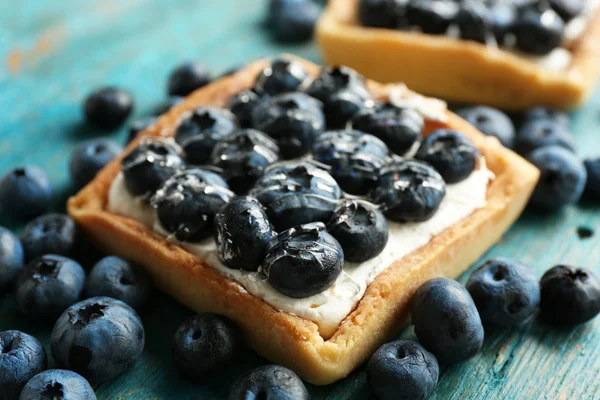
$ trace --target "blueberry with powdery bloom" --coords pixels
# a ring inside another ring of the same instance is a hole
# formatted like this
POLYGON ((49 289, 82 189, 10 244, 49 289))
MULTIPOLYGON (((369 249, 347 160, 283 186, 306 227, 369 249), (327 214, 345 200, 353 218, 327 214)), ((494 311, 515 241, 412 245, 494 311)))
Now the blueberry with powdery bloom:
POLYGON ((480 131, 486 135, 496 137, 506 148, 513 148, 515 144, 516 136, 515 126, 508 115, 501 111, 490 107, 482 106, 466 107, 456 113, 480 131))
POLYGON ((93 180, 97 173, 107 165, 111 161, 123 152, 122 146, 109 139, 100 138, 102 139, 93 139, 80 144, 73 152, 70 159, 69 169, 71 180, 76 189, 80 189, 93 180))
POLYGON ((241 376, 232 386, 229 396, 229 400, 238 400, 259 399, 261 398, 279 400, 310 400, 310 394, 300 378, 292 371, 284 367, 273 365, 266 365, 255 369, 241 376))
POLYGON ((3 400, 14 400, 19 399, 19 394, 28 381, 34 376, 47 368, 47 357, 43 345, 35 338, 25 333, 15 330, 0 331, 0 393, 3 400))
POLYGON ((122 89, 114 87, 106 87, 95 90, 85 98, 84 108, 84 113, 87 122, 99 128, 109 130, 117 128, 123 124, 134 108, 134 103, 133 98, 130 93, 122 89))
POLYGON ((19 273, 22 269, 24 265, 24 252, 20 241, 12 232, 5 228, 0 226, 0 297, 4 291, 10 288, 16 280, 19 273))
POLYGON ((33 220, 26 225, 21 236, 21 241, 27 262, 46 254, 53 254, 65 256, 69 256, 73 254, 79 241, 79 231, 73 219, 67 215, 58 213, 54 213, 41 216, 33 220))
POLYGON ((95 400, 97 399, 93 389, 87 380, 75 372, 66 370, 52 369, 40 373, 32 378, 23 389, 19 400, 95 400))
POLYGON ((180 65, 173 70, 169 76, 168 81, 168 94, 171 96, 186 96, 197 89, 206 85, 211 81, 210 75, 207 68, 203 63, 196 61, 192 61, 180 65))
POLYGON ((537 119, 524 124, 518 131, 516 140, 515 149, 520 155, 526 156, 536 149, 549 146, 560 146, 575 153, 575 146, 573 138, 567 126, 556 122, 552 119, 537 119))
POLYGON ((14 216, 18 218, 25 219, 36 217, 47 211, 50 207, 52 200, 52 191, 50 182, 48 176, 42 169, 32 166, 17 167, 4 175, 0 181, 0 207, 5 214, 14 216))

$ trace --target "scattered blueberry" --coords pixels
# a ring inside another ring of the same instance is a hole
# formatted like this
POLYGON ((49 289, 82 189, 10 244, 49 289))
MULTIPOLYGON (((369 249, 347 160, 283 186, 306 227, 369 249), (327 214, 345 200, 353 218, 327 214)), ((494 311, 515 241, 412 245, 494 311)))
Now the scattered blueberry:
POLYGON ((369 27, 372 27, 394 29, 398 27, 400 15, 404 12, 404 8, 400 0, 360 0, 358 8, 358 17, 362 25, 369 27))
POLYGON ((586 169, 587 173, 587 177, 585 189, 585 193, 588 198, 593 199, 600 200, 600 157, 596 157, 594 158, 589 158, 584 161, 584 165, 586 169))
POLYGON ((370 389, 379 400, 418 399, 426 399, 436 388, 439 376, 439 367, 437 359, 417 342, 408 340, 398 340, 381 346, 372 356, 367 365, 367 381, 370 389))
POLYGON ((536 149, 528 155, 527 159, 541 171, 541 175, 534 192, 530 200, 531 204, 539 208, 547 210, 556 210, 567 204, 576 203, 580 198, 584 189, 586 180, 586 171, 582 161, 574 154, 570 151, 558 146, 549 146, 536 149))
POLYGON ((83 376, 93 385, 116 378, 137 361, 143 351, 145 340, 145 333, 141 320, 135 311, 124 302, 106 297, 94 297, 75 304, 62 313, 54 326, 51 336, 51 351, 54 359, 60 367, 71 370, 83 376))
POLYGON ((215 217, 216 240, 219 258, 224 265, 230 268, 241 269, 255 272, 265 257, 267 246, 271 240, 276 235, 263 207, 256 198, 247 196, 233 198, 215 217))
POLYGON ((485 106, 475 106, 459 110, 457 114, 463 118, 472 125, 484 134, 498 138, 503 145, 508 148, 514 148, 516 137, 515 127, 510 117, 503 112, 497 109, 485 106))
POLYGON ((576 268, 564 265, 560 265, 552 268, 545 273, 541 280, 541 309, 543 317, 550 322, 557 325, 574 325, 583 323, 592 319, 600 313, 600 280, 594 272, 584 268, 576 268))
POLYGON ((437 130, 424 139, 415 156, 415 159, 423 161, 434 167, 440 174, 447 183, 456 183, 465 179, 475 170, 481 153, 467 137, 455 131, 447 130, 437 130))
POLYGON ((127 142, 128 143, 132 142, 136 137, 139 133, 147 129, 151 126, 155 124, 157 120, 157 118, 153 116, 150 116, 133 121, 129 126, 127 142))
POLYGON ((544 6, 540 10, 534 6, 520 12, 513 26, 512 31, 516 39, 516 47, 520 50, 529 54, 544 55, 549 53, 556 48, 561 45, 564 36, 565 24, 556 12, 551 9, 544 6))
POLYGON ((487 325, 494 325, 503 327, 520 325, 528 321, 537 313, 540 302, 540 293, 539 282, 533 271, 529 267, 512 260, 501 258, 495 258, 486 262, 475 270, 467 282, 466 287, 473 299, 483 323, 487 325))
POLYGON ((76 188, 81 188, 90 182, 102 168, 119 155, 123 150, 122 146, 109 139, 100 138, 87 141, 79 145, 72 154, 70 160, 69 169, 71 180, 76 188))
POLYGON ((294 227, 282 232, 269 243, 266 256, 259 269, 259 273, 278 291, 287 296, 295 298, 305 298, 323 292, 333 285, 342 270, 344 262, 344 255, 341 245, 333 236, 326 232, 324 223, 317 222, 294 227))
POLYGON ((283 58, 278 58, 273 60, 269 66, 265 67, 257 77, 255 83, 254 90, 259 96, 268 95, 274 95, 287 92, 292 92, 298 90, 308 77, 306 70, 299 62, 283 58))
POLYGON ((87 96, 84 105, 84 111, 87 122, 99 128, 108 130, 116 128, 123 124, 132 111, 134 106, 134 102, 132 96, 127 91, 114 87, 105 87, 96 90, 87 96))
POLYGON ((536 120, 526 123, 519 129, 515 146, 515 150, 520 154, 526 156, 532 151, 538 148, 548 146, 560 146, 574 152, 574 142, 571 134, 568 128, 549 119, 536 120))
POLYGON ((554 11, 565 21, 567 22, 573 19, 579 15, 584 11, 586 0, 549 0, 549 3, 554 11))
POLYGON ((310 394, 299 377, 292 371, 284 367, 273 365, 266 365, 257 368, 240 377, 232 386, 229 396, 229 400, 265 399, 288 400, 310 400, 310 394))
POLYGON ((482 3, 476 2, 466 2, 462 4, 455 17, 455 21, 460 30, 460 37, 464 40, 469 40, 485 44, 487 40, 487 36, 491 32, 493 24, 493 16, 488 7, 482 3))
POLYGON ((172 350, 173 361, 179 373, 190 379, 205 379, 230 366, 242 347, 242 340, 240 331, 233 322, 222 316, 210 313, 204 313, 190 318, 179 326, 173 339, 172 350))
POLYGON ((570 129, 570 118, 568 114, 561 110, 552 108, 544 107, 540 106, 529 109, 524 115, 522 122, 523 125, 531 121, 538 120, 551 120, 553 124, 557 124, 561 125, 567 129, 570 129))
POLYGON ((420 1, 410 1, 406 7, 406 17, 410 26, 419 26, 423 33, 430 34, 444 34, 447 30, 451 22, 455 19, 458 8, 456 3, 451 1, 446 2, 442 2, 435 0, 424 0, 420 1))
POLYGON ((86 282, 85 292, 88 297, 106 296, 120 300, 124 302, 135 309, 139 309, 144 305, 148 298, 152 288, 149 274, 142 268, 122 258, 113 256, 109 256, 102 259, 94 265, 90 272, 86 282))
POLYGON ((202 107, 193 111, 191 115, 182 121, 176 130, 175 137, 176 142, 183 148, 187 162, 198 165, 206 163, 210 157, 211 152, 216 143, 229 137, 238 129, 238 125, 237 120, 234 114, 228 110, 214 107, 202 107))
POLYGON ((154 111, 154 116, 159 116, 166 113, 172 109, 175 106, 179 104, 184 100, 184 96, 169 96, 165 102, 157 107, 154 111))
POLYGON ((321 12, 321 8, 315 3, 309 0, 300 1, 296 0, 272 0, 272 2, 280 3, 280 7, 272 7, 271 10, 277 10, 277 12, 269 14, 268 19, 274 37, 277 41, 287 43, 294 43, 306 41, 311 39, 313 35, 314 29, 321 12))
POLYGON ((182 64, 174 69, 169 76, 168 81, 168 92, 169 96, 186 96, 197 89, 206 85, 211 81, 210 75, 205 65, 200 62, 194 61, 182 64))
POLYGON ((228 101, 228 106, 232 113, 237 117, 239 124, 242 128, 250 128, 252 125, 252 113, 255 108, 269 98, 269 96, 260 96, 251 90, 246 90, 233 95, 228 101))
POLYGON ((47 368, 47 358, 46 353, 41 343, 34 337, 22 332, 14 330, 0 331, 0 393, 3 400, 14 400, 19 399, 19 394, 28 381, 34 376, 47 368))
POLYGON ((65 214, 53 213, 41 216, 33 220, 26 225, 21 236, 21 240, 27 262, 46 254, 53 254, 67 256, 72 254, 77 244, 78 234, 78 230, 73 220, 65 214))
POLYGON ((478 353, 482 347, 484 336, 483 326, 475 304, 468 291, 456 281, 444 278, 436 278, 428 281, 421 286, 414 295, 411 306, 412 323, 419 341, 436 356, 440 363, 451 364, 462 362, 478 353))
POLYGON ((0 226, 0 296, 6 290, 10 288, 16 280, 17 276, 24 266, 24 252, 20 240, 7 229, 0 226))
POLYGON ((42 169, 32 166, 26 166, 13 169, 1 178, 0 183, 0 207, 5 215, 10 215, 24 219, 32 218, 41 215, 49 209, 52 201, 52 191, 48 176, 42 169))
POLYGON ((33 377, 25 386, 20 396, 19 400, 96 400, 97 398, 92 388, 85 378, 75 372, 67 370, 52 369, 40 373, 33 377))
POLYGON ((392 162, 381 170, 381 174, 376 186, 369 194, 371 201, 380 206, 380 210, 389 218, 395 221, 404 222, 426 221, 435 214, 446 194, 446 186, 443 179, 430 165, 417 161, 408 160, 392 162))

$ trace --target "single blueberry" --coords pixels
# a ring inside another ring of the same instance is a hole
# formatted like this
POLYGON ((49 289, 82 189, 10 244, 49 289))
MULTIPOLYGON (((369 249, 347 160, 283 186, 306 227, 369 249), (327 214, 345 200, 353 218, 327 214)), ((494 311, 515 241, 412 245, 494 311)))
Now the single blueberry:
POLYGON ((274 95, 287 92, 292 92, 298 90, 308 77, 308 74, 302 65, 296 61, 284 58, 277 58, 272 61, 270 65, 264 68, 259 74, 256 79, 254 90, 259 96, 268 95, 274 95))
POLYGON ((335 180, 324 170, 307 162, 295 162, 272 165, 256 183, 250 194, 258 199, 266 207, 269 218, 278 232, 295 226, 318 221, 328 222, 336 207, 341 194, 341 190, 335 180))
POLYGON ((279 160, 279 149, 275 142, 268 136, 259 131, 251 129, 239 130, 231 136, 217 143, 212 152, 210 160, 211 164, 223 170, 222 174, 234 192, 238 193, 245 193, 263 174, 267 167, 279 160))
POLYGON ((355 262, 363 262, 378 256, 384 249, 388 241, 388 227, 387 222, 383 214, 377 209, 368 203, 361 201, 348 199, 342 201, 327 224, 327 230, 340 244, 344 252, 344 257, 346 261, 355 262))
POLYGON ((352 120, 351 124, 352 128, 375 136, 382 140, 388 147, 394 153, 402 156, 409 152, 418 141, 421 140, 424 123, 423 117, 417 112, 411 109, 398 107, 390 103, 378 103, 375 107, 363 109, 352 120))
POLYGON ((588 158, 584 161, 584 165, 586 169, 587 173, 587 177, 585 189, 584 193, 587 197, 591 199, 600 200, 600 157, 594 157, 592 158, 588 158))
POLYGON ((506 43, 505 41, 513 26, 518 14, 516 7, 512 4, 508 3, 496 2, 490 6, 490 10, 492 21, 492 31, 498 44, 501 46, 506 43))
POLYGON ((438 278, 427 281, 419 288, 412 299, 411 306, 412 323, 417 337, 424 347, 436 356, 440 363, 451 364, 462 362, 472 357, 480 351, 483 343, 484 332, 480 317, 474 302, 469 293, 463 286, 454 280, 443 278, 438 278))
POLYGON ((122 146, 109 139, 100 138, 87 141, 78 146, 71 155, 69 166, 69 170, 72 183, 78 189, 83 187, 91 181, 101 169, 120 154, 123 150, 122 146))
POLYGON ((207 179, 207 174, 214 174, 200 169, 189 169, 181 172, 171 177, 160 187, 150 201, 156 210, 158 219, 163 229, 174 235, 177 240, 182 241, 196 242, 213 235, 214 225, 214 217, 221 209, 234 195, 227 187, 215 183, 212 177, 207 179))
POLYGON ((94 297, 74 304, 61 314, 53 328, 51 336, 51 352, 57 364, 62 368, 71 370, 83 376, 93 385, 106 381, 114 379, 135 363, 142 353, 145 341, 145 333, 141 320, 135 311, 122 301, 105 297, 94 297))
POLYGON ((460 110, 456 113, 480 131, 486 135, 496 137, 506 148, 514 148, 516 137, 515 127, 510 117, 503 112, 497 109, 485 106, 474 106, 460 110))
POLYGON ((322 108, 322 104, 317 100, 303 93, 294 92, 275 96, 255 107, 252 113, 252 124, 253 128, 265 133, 275 140, 281 151, 283 158, 287 159, 299 157, 309 151, 314 141, 323 131, 325 127, 325 118, 322 108))
POLYGON ((144 141, 121 160, 122 169, 127 189, 132 195, 147 199, 153 194, 164 181, 177 172, 184 168, 184 162, 179 148, 165 141, 153 140, 155 141, 144 141))
POLYGON ((94 265, 90 272, 86 282, 85 292, 88 297, 106 296, 120 300, 124 302, 135 309, 139 309, 146 303, 152 288, 151 280, 149 275, 143 268, 133 264, 127 260, 114 256, 109 256, 102 259, 94 265))
POLYGON ((540 302, 540 293, 539 282, 533 271, 528 267, 515 261, 503 258, 496 258, 487 261, 475 270, 467 282, 466 287, 473 299, 483 323, 487 325, 494 325, 503 327, 520 325, 527 322, 537 313, 540 302))
POLYGON ((341 130, 339 131, 328 131, 321 135, 313 145, 312 154, 315 160, 331 167, 330 173, 343 190, 349 193, 362 196, 374 187, 378 179, 381 168, 385 165, 388 152, 387 146, 378 137, 353 130, 341 130))
POLYGON ((437 130, 424 139, 415 156, 415 159, 428 163, 436 169, 447 183, 455 183, 460 182, 468 177, 475 169, 478 163, 480 155, 479 151, 467 137, 455 131, 447 130, 437 130))
POLYGON ((280 400, 310 400, 310 395, 307 389, 299 377, 292 371, 284 367, 273 365, 267 365, 257 368, 241 376, 232 386, 229 396, 229 400, 267 399, 280 400))
POLYGON ((19 399, 19 394, 28 381, 34 376, 47 368, 47 358, 46 353, 41 343, 34 337, 22 332, 15 330, 0 331, 0 392, 3 400, 14 400, 19 399))
POLYGON ((234 114, 228 110, 214 107, 202 107, 193 111, 191 115, 182 121, 175 131, 175 140, 183 149, 185 153, 185 158, 188 163, 200 165, 205 163, 209 160, 211 152, 216 143, 233 135, 238 128, 237 120, 234 114))
POLYGON ((398 340, 381 346, 370 359, 367 366, 367 382, 371 391, 381 400, 405 400, 426 399, 436 388, 439 376, 439 367, 438 362, 434 355, 429 352, 417 342, 409 340, 398 340))
POLYGON ((393 29, 398 27, 399 21, 405 10, 405 3, 400 0, 360 0, 358 8, 358 17, 361 24, 368 27, 384 28, 393 29))
POLYGON ((378 205, 386 217, 398 222, 416 222, 428 220, 435 214, 446 194, 446 186, 442 177, 430 166, 422 162, 409 160, 402 160, 391 163, 382 169, 380 177, 375 187, 369 194, 371 201, 378 205))
POLYGON ((41 216, 33 220, 26 225, 21 236, 21 240, 27 262, 46 254, 53 254, 65 256, 72 255, 78 243, 78 230, 73 220, 65 214, 54 213, 41 216))
POLYGON ((560 46, 563 41, 565 26, 564 22, 555 11, 545 6, 538 8, 536 6, 527 8, 519 14, 511 30, 516 39, 516 48, 524 52, 535 55, 546 55, 556 48, 560 46))
POLYGON ((574 152, 575 150, 574 140, 568 128, 549 119, 536 120, 526 123, 519 129, 515 146, 515 150, 521 155, 526 156, 534 150, 541 147, 550 146, 559 146, 574 152))
POLYGON ((578 268, 562 265, 558 265, 547 271, 543 276, 540 282, 541 288, 541 308, 542 316, 548 321, 557 325, 574 325, 586 322, 597 316, 600 312, 600 278, 591 270, 584 268, 578 268))
POLYGON ((315 27, 322 10, 320 6, 313 2, 308 0, 301 1, 293 0, 271 0, 282 4, 280 7, 276 8, 277 12, 268 14, 269 23, 275 40, 285 43, 296 43, 311 40, 315 27))
POLYGON ((526 158, 541 171, 541 175, 530 201, 532 205, 545 210, 556 210, 568 204, 576 203, 580 198, 584 190, 586 179, 586 170, 581 160, 574 154, 570 151, 557 146, 549 146, 536 149, 526 158))
POLYGON ((32 261, 25 267, 19 276, 15 286, 17 301, 22 312, 29 318, 52 320, 58 316, 67 308, 82 299, 85 280, 85 273, 81 265, 71 259, 57 255, 47 254, 32 261))
POLYGON ((317 222, 294 227, 287 230, 272 239, 267 248, 267 254, 259 269, 259 274, 265 278, 277 291, 287 296, 295 298, 303 298, 318 294, 330 288, 335 282, 342 270, 344 262, 344 255, 341 245, 333 236, 326 232, 324 223, 317 222))
POLYGON ((156 108, 153 113, 155 116, 159 116, 168 112, 175 106, 183 102, 184 98, 183 96, 169 96, 165 102, 161 104, 157 107, 156 108))
POLYGON ((553 10, 566 22, 570 21, 584 12, 586 4, 586 0, 549 0, 549 3, 553 10))
POLYGON ((93 389, 85 378, 75 372, 67 370, 52 369, 40 373, 33 377, 24 387, 19 400, 96 400, 97 398, 93 389))
POLYGON ((187 378, 204 380, 214 376, 226 368, 231 367, 234 360, 241 350, 243 342, 238 327, 230 320, 222 316, 210 313, 203 313, 188 319, 179 326, 174 336, 172 344, 172 353, 173 361, 179 373, 187 378))
POLYGON ((157 122, 157 118, 153 116, 150 116, 133 121, 129 126, 127 141, 128 144, 133 141, 137 136, 140 132, 144 131, 157 122))
POLYGON ((49 179, 47 175, 42 169, 32 166, 26 166, 13 169, 1 178, 0 183, 0 207, 5 215, 11 215, 23 219, 27 219, 39 216, 48 210, 52 201, 52 191, 49 179))
POLYGON ((478 2, 473 2, 469 1, 462 4, 455 17, 455 22, 459 28, 461 40, 469 40, 485 44, 489 35, 491 34, 492 28, 494 22, 492 14, 487 6, 478 2))
POLYGON ((96 90, 89 94, 85 100, 84 107, 84 112, 87 122, 99 128, 110 130, 117 128, 123 124, 134 108, 134 102, 130 93, 122 89, 114 87, 105 87, 96 90))
POLYGON ((169 96, 186 96, 197 89, 206 85, 211 81, 210 75, 206 67, 203 63, 195 61, 187 62, 176 67, 170 74, 168 80, 168 92, 169 96))
POLYGON ((260 96, 251 90, 245 90, 236 94, 229 98, 227 105, 233 114, 237 117, 239 124, 243 128, 250 128, 252 125, 252 112, 257 106, 267 100, 270 96, 260 96))
POLYGON ((571 128, 571 124, 569 115, 565 112, 561 110, 552 108, 539 106, 540 107, 534 107, 526 111, 522 119, 522 125, 535 120, 551 120, 553 124, 557 124, 562 126, 567 129, 567 130, 571 128))
POLYGON ((268 219, 266 212, 263 207, 256 198, 248 196, 241 196, 231 200, 215 217, 216 240, 219 259, 229 268, 242 269, 255 272, 265 257, 267 246, 276 234, 268 219))
POLYGON ((24 252, 20 241, 12 232, 5 228, 0 226, 0 295, 2 295, 4 291, 12 287, 24 265, 24 252))
POLYGON ((451 22, 455 20, 456 15, 458 11, 458 7, 457 3, 450 1, 428 0, 422 0, 418 1, 409 1, 406 7, 406 17, 410 25, 419 27, 423 33, 430 34, 444 34, 447 30, 451 22))

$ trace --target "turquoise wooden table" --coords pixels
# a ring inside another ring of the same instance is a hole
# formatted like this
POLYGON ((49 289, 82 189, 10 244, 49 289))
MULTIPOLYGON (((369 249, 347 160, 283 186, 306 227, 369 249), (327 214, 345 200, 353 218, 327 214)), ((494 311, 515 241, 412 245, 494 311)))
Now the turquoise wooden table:
MULTIPOLYGON (((72 193, 68 181, 67 165, 70 152, 80 141, 104 134, 90 129, 82 123, 81 102, 88 91, 102 85, 113 84, 129 89, 136 98, 135 116, 147 115, 165 98, 167 73, 179 62, 196 58, 204 60, 216 74, 232 66, 285 51, 319 62, 318 52, 312 44, 285 47, 272 43, 262 26, 264 0, 72 0, 48 1, 22 0, 9 7, 5 0, 0 7, 0 173, 25 163, 41 165, 49 172, 57 192, 57 210, 64 209, 64 200, 72 193)), ((438 389, 431 399, 600 399, 600 317, 594 321, 570 330, 558 330, 536 321, 519 330, 487 332, 483 352, 467 363, 442 369, 438 389)), ((178 378, 170 362, 171 338, 178 324, 192 313, 164 295, 158 293, 141 313, 147 333, 146 350, 141 360, 120 378, 97 389, 98 399, 225 399, 231 383, 241 372, 265 362, 249 351, 243 354, 240 363, 220 377, 209 382, 187 382, 178 378)), ((594 269, 600 273, 600 209, 590 205, 577 205, 551 216, 527 212, 498 245, 484 257, 503 256, 516 258, 532 266, 539 274, 557 263, 569 263, 594 269), (599 230, 596 236, 581 239, 576 232, 579 226, 599 230)), ((587 106, 574 114, 574 132, 582 156, 600 152, 600 96, 600 92, 587 106)), ((367 399, 369 395, 362 367, 346 379, 328 387, 309 387, 314 399, 367 399)), ((0 329, 19 329, 36 335, 48 348, 50 327, 37 325, 24 319, 17 309, 13 293, 0 298, 0 329)), ((21 227, 3 216, 1 223, 17 230, 21 227)), ((125 131, 110 133, 115 140, 124 141, 125 131)), ((408 328, 401 336, 412 337, 413 333, 408 328)))

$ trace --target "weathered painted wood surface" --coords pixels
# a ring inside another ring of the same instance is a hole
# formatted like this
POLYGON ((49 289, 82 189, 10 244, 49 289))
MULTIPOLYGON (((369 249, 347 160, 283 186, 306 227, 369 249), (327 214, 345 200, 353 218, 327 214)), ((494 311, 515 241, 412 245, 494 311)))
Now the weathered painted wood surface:
MULTIPOLYGON (((165 98, 165 79, 171 68, 181 61, 195 58, 204 59, 216 74, 230 67, 261 57, 289 51, 318 62, 318 53, 312 44, 286 47, 272 43, 262 28, 264 0, 130 0, 46 1, 24 0, 17 3, 3 2, 0 7, 0 174, 14 166, 27 163, 43 166, 49 171, 60 198, 65 199, 70 193, 67 169, 69 152, 82 140, 102 134, 82 125, 81 100, 89 90, 100 85, 115 84, 129 89, 136 98, 136 116, 146 115, 165 98)), ((438 390, 432 399, 600 399, 600 317, 595 321, 571 330, 556 330, 537 321, 520 330, 488 332, 483 352, 466 364, 443 369, 438 390)), ((147 348, 142 360, 122 377, 97 389, 98 399, 225 399, 230 385, 240 373, 263 362, 250 352, 243 354, 241 362, 226 375, 208 382, 184 382, 177 377, 170 363, 171 338, 177 326, 190 312, 163 295, 158 294, 142 313, 147 333, 147 348)), ((527 212, 501 242, 486 255, 513 257, 529 264, 539 273, 559 262, 580 265, 600 271, 600 210, 590 205, 579 205, 552 216, 527 212), (599 231, 596 236, 581 240, 575 232, 582 225, 599 231)), ((574 114, 574 130, 582 156, 600 152, 600 92, 585 108, 574 114)), ((315 399, 369 399, 363 368, 337 384, 324 388, 310 387, 315 399)), ((0 298, 0 330, 11 328, 28 331, 48 344, 50 328, 24 320, 17 309, 13 293, 0 298)), ((21 227, 3 216, 1 223, 16 229, 21 227)), ((110 135, 118 140, 124 140, 123 130, 110 135)), ((413 334, 408 329, 402 336, 409 337, 413 334)))

